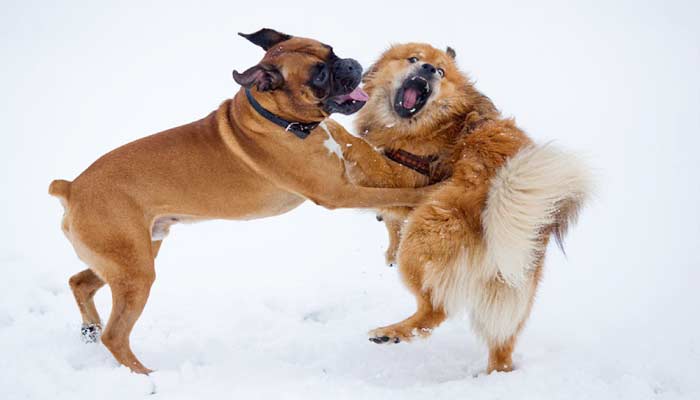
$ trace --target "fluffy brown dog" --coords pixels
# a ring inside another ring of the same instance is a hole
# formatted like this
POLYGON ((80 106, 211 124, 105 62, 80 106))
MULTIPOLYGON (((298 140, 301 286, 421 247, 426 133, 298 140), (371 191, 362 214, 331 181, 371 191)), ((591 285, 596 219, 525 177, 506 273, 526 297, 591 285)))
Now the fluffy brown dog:
POLYGON ((361 67, 355 60, 338 58, 331 47, 314 40, 289 36, 269 29, 265 29, 250 35, 241 35, 267 51, 261 62, 242 73, 234 72, 234 78, 243 87, 233 99, 225 101, 217 110, 201 120, 132 142, 101 157, 72 182, 57 180, 51 183, 49 193, 60 198, 65 210, 61 227, 80 258, 89 268, 73 276, 70 283, 83 319, 83 334, 88 341, 95 341, 101 332, 101 322, 93 300, 96 291, 106 283, 111 287, 113 300, 112 311, 101 340, 120 363, 141 374, 150 372, 131 351, 128 337, 146 302, 155 277, 154 260, 171 224, 209 219, 250 219, 276 215, 289 211, 308 199, 328 207, 368 208, 417 205, 423 194, 420 190, 364 188, 353 185, 345 177, 345 166, 333 149, 332 139, 323 129, 313 129, 332 112, 353 113, 364 104, 366 96, 359 88, 361 67))
POLYGON ((513 367, 511 355, 517 338, 529 315, 538 283, 549 238, 553 234, 560 241, 575 218, 589 191, 588 171, 574 158, 550 146, 537 146, 509 119, 504 119, 490 100, 479 92, 456 67, 454 50, 441 51, 428 45, 411 43, 392 47, 369 69, 363 80, 371 99, 357 117, 357 128, 370 143, 383 151, 384 156, 366 150, 357 139, 334 129, 334 137, 342 143, 352 179, 364 185, 387 187, 416 187, 444 179, 445 183, 424 203, 411 212, 407 208, 382 210, 390 232, 392 244, 386 255, 391 263, 396 250, 400 272, 404 282, 416 297, 418 310, 401 322, 370 331, 370 340, 376 343, 396 343, 426 336, 447 317, 466 311, 470 314, 473 329, 489 346, 488 371, 510 371, 513 367))

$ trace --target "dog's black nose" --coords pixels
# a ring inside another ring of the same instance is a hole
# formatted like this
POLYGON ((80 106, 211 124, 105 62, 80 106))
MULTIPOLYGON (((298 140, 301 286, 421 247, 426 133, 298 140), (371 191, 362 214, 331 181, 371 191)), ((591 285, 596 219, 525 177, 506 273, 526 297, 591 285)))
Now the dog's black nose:
POLYGON ((347 58, 349 59, 338 59, 333 65, 332 71, 337 87, 337 92, 347 93, 353 90, 360 82, 362 71, 362 67, 356 60, 347 58))
POLYGON ((431 73, 429 74, 434 74, 438 71, 437 70, 432 64, 426 63, 422 65, 422 69, 426 72, 431 73))
POLYGON ((334 72, 341 75, 353 75, 357 73, 361 73, 362 69, 361 65, 356 60, 347 58, 349 59, 342 59, 337 61, 334 65, 334 72))

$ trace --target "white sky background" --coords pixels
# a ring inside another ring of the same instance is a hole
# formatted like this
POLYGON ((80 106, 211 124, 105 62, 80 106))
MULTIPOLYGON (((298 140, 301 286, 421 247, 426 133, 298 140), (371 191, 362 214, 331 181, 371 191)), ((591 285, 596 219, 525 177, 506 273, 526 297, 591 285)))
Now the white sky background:
MULTIPOLYGON (((235 34, 270 27, 291 34, 315 38, 332 45, 339 56, 357 58, 365 68, 391 43, 418 41, 456 48, 459 66, 473 77, 480 89, 539 142, 551 140, 586 156, 598 175, 598 195, 568 239, 568 261, 552 251, 548 275, 540 302, 541 319, 548 315, 547 302, 566 302, 574 310, 587 304, 590 298, 605 297, 614 309, 588 311, 584 316, 591 325, 600 323, 625 325, 630 320, 665 325, 665 330, 699 335, 698 322, 689 325, 688 312, 697 315, 699 271, 700 205, 700 2, 561 2, 428 1, 410 2, 352 1, 288 2, 259 1, 195 2, 138 2, 104 5, 99 2, 5 2, 0 15, 0 125, 0 179, 1 195, 0 272, 11 275, 18 266, 65 278, 82 268, 59 229, 61 209, 57 200, 46 195, 49 182, 55 178, 73 179, 100 155, 131 140, 201 118, 238 90, 230 71, 248 69, 262 57, 262 51, 235 34)), ((289 245, 292 240, 324 245, 326 254, 371 251, 380 269, 385 231, 368 216, 354 211, 328 211, 307 205, 276 222, 215 222, 175 228, 163 247, 172 263, 191 262, 203 253, 212 264, 225 264, 229 267, 198 266, 198 270, 242 273, 248 268, 230 262, 230 256, 256 261, 259 269, 284 261, 300 269, 320 258, 306 246, 289 245)), ((8 300, 0 281, 0 304, 8 300)), ((349 129, 351 118, 339 118, 349 129)))
POLYGON ((340 56, 357 58, 366 68, 391 42, 424 41, 442 47, 450 44, 457 50, 459 64, 506 115, 511 115, 538 141, 552 140, 587 155, 600 174, 599 201, 585 215, 576 235, 588 235, 585 252, 598 255, 590 260, 610 263, 611 270, 618 270, 618 263, 635 264, 666 274, 678 267, 698 265, 697 246, 700 228, 697 206, 700 199, 698 148, 700 131, 700 30, 696 21, 700 10, 696 2, 632 2, 615 4, 586 2, 577 5, 501 3, 488 1, 466 2, 454 6, 447 2, 401 2, 391 6, 382 2, 301 3, 245 2, 168 2, 106 6, 93 2, 16 2, 2 6, 2 101, 0 113, 3 124, 1 153, 5 228, 0 243, 4 257, 52 257, 51 252, 35 249, 64 240, 57 229, 60 211, 56 200, 46 196, 47 184, 54 178, 72 179, 100 155, 131 140, 203 117, 238 88, 231 78, 231 69, 243 70, 260 60, 261 50, 236 36, 236 32, 251 32, 266 25, 292 34, 317 38, 333 45, 340 56))

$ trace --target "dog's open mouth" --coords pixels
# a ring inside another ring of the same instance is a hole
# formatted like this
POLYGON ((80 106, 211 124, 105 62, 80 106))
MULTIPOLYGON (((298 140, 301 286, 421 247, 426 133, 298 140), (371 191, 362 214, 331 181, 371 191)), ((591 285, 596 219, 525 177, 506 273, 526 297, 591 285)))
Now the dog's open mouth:
POLYGON ((430 84, 426 79, 418 75, 407 78, 397 92, 394 101, 394 108, 397 114, 403 118, 410 118, 420 111, 426 103, 432 92, 430 84))
POLYGON ((324 101, 324 107, 327 112, 332 113, 339 113, 347 115, 352 114, 358 111, 362 108, 369 98, 367 94, 358 86, 349 93, 335 96, 329 98, 324 101))

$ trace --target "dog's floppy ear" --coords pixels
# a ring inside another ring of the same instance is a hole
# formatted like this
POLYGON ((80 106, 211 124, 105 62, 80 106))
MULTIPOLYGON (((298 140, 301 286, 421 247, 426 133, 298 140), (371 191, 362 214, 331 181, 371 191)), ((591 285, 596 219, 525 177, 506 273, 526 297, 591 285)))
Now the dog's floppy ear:
POLYGON ((292 36, 267 28, 263 28, 256 32, 249 34, 244 34, 239 32, 238 34, 253 43, 261 47, 266 51, 270 48, 281 42, 288 40, 292 38, 292 36))
POLYGON ((452 47, 448 46, 447 47, 446 52, 448 56, 449 56, 453 59, 457 58, 456 57, 456 53, 454 49, 452 47))
POLYGON ((280 71, 273 66, 262 64, 258 64, 241 73, 234 70, 232 74, 235 81, 243 87, 249 88, 256 84, 258 91, 265 91, 274 90, 282 86, 284 82, 284 78, 280 71))

